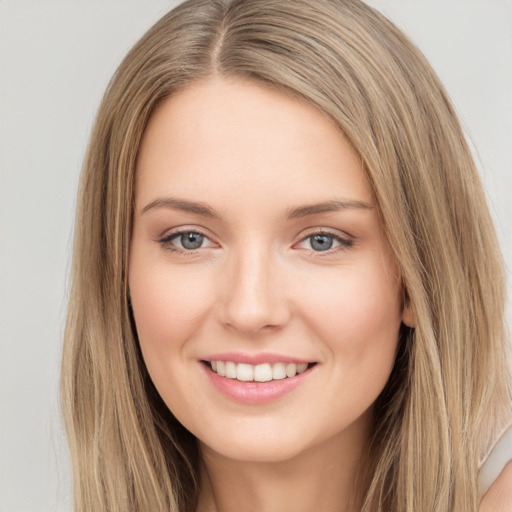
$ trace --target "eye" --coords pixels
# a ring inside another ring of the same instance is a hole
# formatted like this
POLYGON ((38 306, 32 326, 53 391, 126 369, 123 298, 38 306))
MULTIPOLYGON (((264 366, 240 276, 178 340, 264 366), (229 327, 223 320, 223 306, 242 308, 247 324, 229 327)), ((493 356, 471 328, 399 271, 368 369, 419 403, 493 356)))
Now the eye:
POLYGON ((194 251, 202 248, 209 247, 214 245, 208 237, 199 232, 191 230, 174 232, 161 239, 160 242, 165 248, 173 251, 180 252, 194 251))
POLYGON ((298 246, 302 248, 311 250, 315 252, 320 252, 335 251, 341 249, 350 247, 354 244, 352 240, 331 233, 323 232, 314 233, 302 239, 298 246))

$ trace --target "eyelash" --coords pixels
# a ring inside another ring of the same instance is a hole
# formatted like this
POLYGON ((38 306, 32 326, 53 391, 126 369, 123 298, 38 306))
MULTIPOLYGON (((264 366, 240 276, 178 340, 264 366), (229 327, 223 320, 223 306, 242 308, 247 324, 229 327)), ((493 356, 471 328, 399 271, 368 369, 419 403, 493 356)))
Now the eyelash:
MULTIPOLYGON (((322 256, 322 254, 331 254, 351 248, 354 244, 354 240, 350 238, 345 238, 336 234, 324 230, 320 230, 311 233, 301 239, 294 247, 316 236, 323 236, 332 238, 335 243, 336 241, 339 245, 334 248, 330 248, 323 251, 316 251, 312 249, 308 249, 316 256, 322 256)), ((175 231, 158 240, 158 241, 165 249, 178 254, 188 255, 197 254, 198 250, 204 247, 199 247, 196 249, 187 249, 174 246, 171 242, 176 239, 186 234, 193 234, 198 235, 211 242, 210 238, 205 234, 198 230, 190 229, 175 231)))

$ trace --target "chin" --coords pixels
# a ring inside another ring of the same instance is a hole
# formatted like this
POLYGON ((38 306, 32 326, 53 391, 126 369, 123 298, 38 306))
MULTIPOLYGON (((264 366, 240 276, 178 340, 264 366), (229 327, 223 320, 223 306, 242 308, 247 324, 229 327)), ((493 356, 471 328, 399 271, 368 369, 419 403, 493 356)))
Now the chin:
POLYGON ((208 444, 200 440, 200 447, 204 455, 212 452, 226 459, 243 462, 266 463, 276 463, 288 461, 307 451, 308 446, 302 441, 300 444, 290 440, 283 441, 282 439, 261 437, 256 439, 252 437, 249 439, 236 439, 230 438, 229 442, 222 443, 218 440, 208 444))
POLYGON ((356 419, 348 417, 346 422, 333 423, 327 428, 322 428, 311 421, 304 422, 300 425, 295 424, 295 428, 290 428, 290 422, 281 422, 277 425, 271 421, 261 421, 256 425, 250 425, 248 418, 237 423, 231 428, 224 428, 220 425, 210 431, 195 433, 204 454, 216 454, 227 459, 239 461, 265 463, 274 463, 290 461, 302 456, 314 456, 314 454, 326 453, 330 455, 337 450, 346 448, 348 439, 354 440, 356 438, 366 439, 367 434, 368 418, 366 413, 356 419))

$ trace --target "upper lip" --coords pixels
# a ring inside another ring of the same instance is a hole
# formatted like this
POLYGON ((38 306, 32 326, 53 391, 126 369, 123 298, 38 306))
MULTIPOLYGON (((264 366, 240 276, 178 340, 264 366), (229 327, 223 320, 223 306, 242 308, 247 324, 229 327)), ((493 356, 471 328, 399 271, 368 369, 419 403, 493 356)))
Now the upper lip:
POLYGON ((261 353, 253 354, 233 352, 223 353, 212 354, 199 359, 203 361, 228 361, 236 363, 243 363, 252 365, 256 365, 266 363, 271 363, 271 364, 280 362, 285 363, 289 363, 302 364, 316 362, 313 360, 303 359, 298 357, 272 353, 261 353))

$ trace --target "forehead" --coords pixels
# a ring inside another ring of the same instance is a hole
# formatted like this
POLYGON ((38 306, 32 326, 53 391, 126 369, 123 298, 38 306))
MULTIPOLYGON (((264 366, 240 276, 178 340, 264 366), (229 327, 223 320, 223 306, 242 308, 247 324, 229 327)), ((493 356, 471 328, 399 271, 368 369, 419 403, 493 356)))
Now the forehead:
POLYGON ((216 197, 221 201, 233 201, 235 195, 250 199, 262 192, 280 191, 279 200, 283 205, 290 202, 325 200, 326 196, 338 196, 347 199, 372 202, 372 192, 358 155, 333 122, 315 107, 282 92, 255 83, 233 79, 215 78, 195 84, 176 93, 158 107, 149 122, 140 149, 137 166, 137 202, 150 201, 155 194, 216 197))

